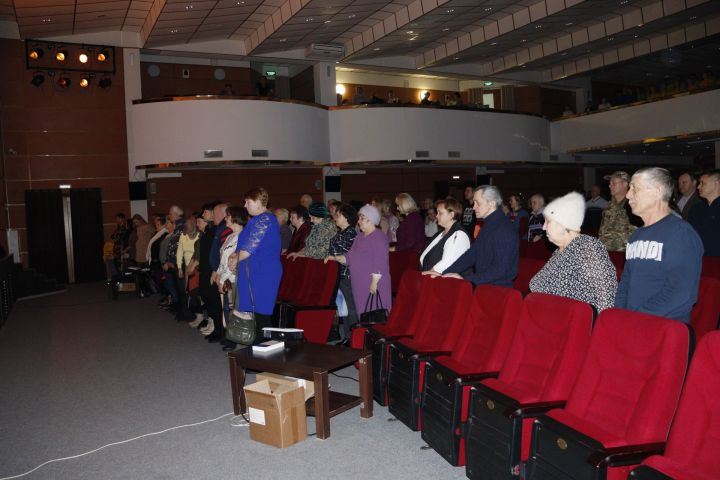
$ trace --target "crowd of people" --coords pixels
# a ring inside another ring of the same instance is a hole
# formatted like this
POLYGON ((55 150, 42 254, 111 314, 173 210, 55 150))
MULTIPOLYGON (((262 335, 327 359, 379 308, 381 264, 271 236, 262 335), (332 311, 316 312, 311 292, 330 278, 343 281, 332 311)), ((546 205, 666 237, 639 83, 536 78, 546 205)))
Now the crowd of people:
POLYGON ((368 202, 317 202, 305 193, 296 207, 270 209, 270 194, 262 187, 246 191, 242 208, 214 200, 187 217, 181 208, 173 205, 166 214, 155 214, 150 225, 137 214, 129 225, 122 213, 105 251, 109 277, 116 276, 125 262, 148 267, 157 289, 163 294, 159 305, 204 334, 209 342, 221 342, 226 351, 239 347, 223 335, 231 314, 254 313, 259 340, 262 327, 272 326, 277 293, 282 275, 281 254, 289 263, 302 256, 339 264, 338 321, 339 342, 348 342, 351 328, 372 305, 371 298, 388 310, 392 308, 389 256, 391 251, 413 251, 419 255, 419 268, 425 275, 463 279, 473 283, 511 287, 518 273, 519 243, 545 242, 555 249, 541 270, 530 280, 530 291, 570 297, 591 304, 598 312, 613 306, 655 314, 689 323, 691 310, 697 298, 703 255, 720 256, 720 170, 711 170, 697 177, 685 171, 675 180, 664 168, 651 167, 629 174, 621 170, 607 176, 611 199, 601 198, 599 186, 594 186, 587 197, 574 191, 548 202, 540 192, 529 197, 526 208, 523 194, 512 193, 506 202, 497 186, 466 187, 462 198, 424 199, 419 205, 409 193, 400 193, 393 199, 373 199, 368 202), (608 252, 624 251, 626 262, 619 282, 608 252), (590 212, 599 212, 601 221, 596 235, 583 229, 590 212))

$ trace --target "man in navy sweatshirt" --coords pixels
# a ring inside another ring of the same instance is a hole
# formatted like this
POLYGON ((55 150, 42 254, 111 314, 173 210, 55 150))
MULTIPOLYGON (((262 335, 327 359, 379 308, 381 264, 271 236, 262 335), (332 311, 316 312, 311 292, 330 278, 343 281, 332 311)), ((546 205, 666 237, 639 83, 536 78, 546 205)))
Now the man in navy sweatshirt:
POLYGON ((472 246, 449 267, 445 271, 444 277, 465 279, 471 281, 474 285, 485 284, 491 284, 511 288, 514 279, 517 275, 519 250, 519 236, 516 229, 509 219, 502 212, 502 196, 497 187, 485 185, 476 188, 473 197, 473 207, 476 217, 484 219, 484 224, 472 246), (472 271, 468 273, 463 273, 467 271, 472 267, 472 271))
POLYGON ((673 188, 673 181, 667 169, 652 167, 637 171, 632 177, 627 197, 633 212, 644 220, 644 226, 635 231, 628 240, 625 267, 619 284, 615 303, 616 307, 648 313, 689 323, 691 310, 696 301, 702 264, 703 243, 691 225, 672 213, 669 204, 673 188))

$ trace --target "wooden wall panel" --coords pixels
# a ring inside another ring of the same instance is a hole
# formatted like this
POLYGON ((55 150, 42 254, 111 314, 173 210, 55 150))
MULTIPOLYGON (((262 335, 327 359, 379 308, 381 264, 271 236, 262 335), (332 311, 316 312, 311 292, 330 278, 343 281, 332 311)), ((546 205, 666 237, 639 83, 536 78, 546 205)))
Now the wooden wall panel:
MULTIPOLYGON (((30 83, 35 70, 26 68, 24 42, 0 38, 0 55, 3 59, 3 74, 0 78, 0 120, 5 169, 2 173, 2 183, 8 194, 0 197, 3 209, 0 216, 9 217, 9 224, 1 226, 0 243, 6 247, 5 229, 18 229, 22 258, 27 262, 24 194, 27 189, 58 188, 59 184, 70 184, 76 188, 102 188, 104 224, 113 223, 115 214, 119 211, 129 214, 128 185, 128 165, 122 60, 116 64, 117 72, 111 76, 112 84, 109 89, 100 89, 95 82, 89 89, 79 89, 79 73, 70 73, 72 83, 68 89, 61 90, 55 84, 53 78, 48 76, 39 88, 30 83)), ((122 49, 116 49, 117 59, 122 59, 122 49)))

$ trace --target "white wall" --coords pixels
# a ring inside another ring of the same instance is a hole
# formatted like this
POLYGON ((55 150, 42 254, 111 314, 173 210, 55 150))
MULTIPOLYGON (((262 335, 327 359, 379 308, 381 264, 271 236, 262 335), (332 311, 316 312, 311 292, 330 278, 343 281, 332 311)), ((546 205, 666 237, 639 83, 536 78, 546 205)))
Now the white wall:
POLYGON ((203 153, 206 148, 224 150, 223 158, 215 160, 252 160, 251 149, 269 149, 269 158, 258 158, 257 161, 274 160, 311 161, 328 162, 328 138, 327 111, 316 107, 283 102, 228 99, 217 100, 193 100, 150 103, 133 105, 130 114, 134 143, 129 145, 130 157, 138 165, 149 165, 163 163, 202 162, 209 160, 204 158, 203 153))
POLYGON ((647 138, 657 138, 716 130, 720 130, 720 89, 613 110, 557 121, 551 124, 551 142, 553 151, 563 152, 596 147, 642 141, 647 138))
POLYGON ((439 160, 448 159, 448 150, 461 152, 460 158, 454 160, 539 161, 547 158, 549 143, 548 121, 538 117, 492 112, 403 107, 393 108, 364 108, 338 109, 330 111, 330 153, 332 161, 337 163, 384 160, 405 160, 414 158, 416 150, 428 150, 430 159, 439 160))

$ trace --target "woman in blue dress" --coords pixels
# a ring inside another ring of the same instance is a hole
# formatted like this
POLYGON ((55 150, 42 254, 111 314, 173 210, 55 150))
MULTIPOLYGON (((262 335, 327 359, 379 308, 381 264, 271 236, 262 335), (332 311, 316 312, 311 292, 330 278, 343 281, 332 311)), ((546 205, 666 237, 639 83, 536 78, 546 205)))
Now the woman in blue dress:
POLYGON ((279 225, 274 215, 267 210, 269 194, 263 187, 255 187, 244 194, 245 207, 252 218, 239 235, 236 249, 237 261, 237 297, 236 310, 255 313, 258 340, 262 340, 262 327, 271 327, 272 315, 282 274, 282 268, 280 260, 281 250, 281 239, 279 225))

